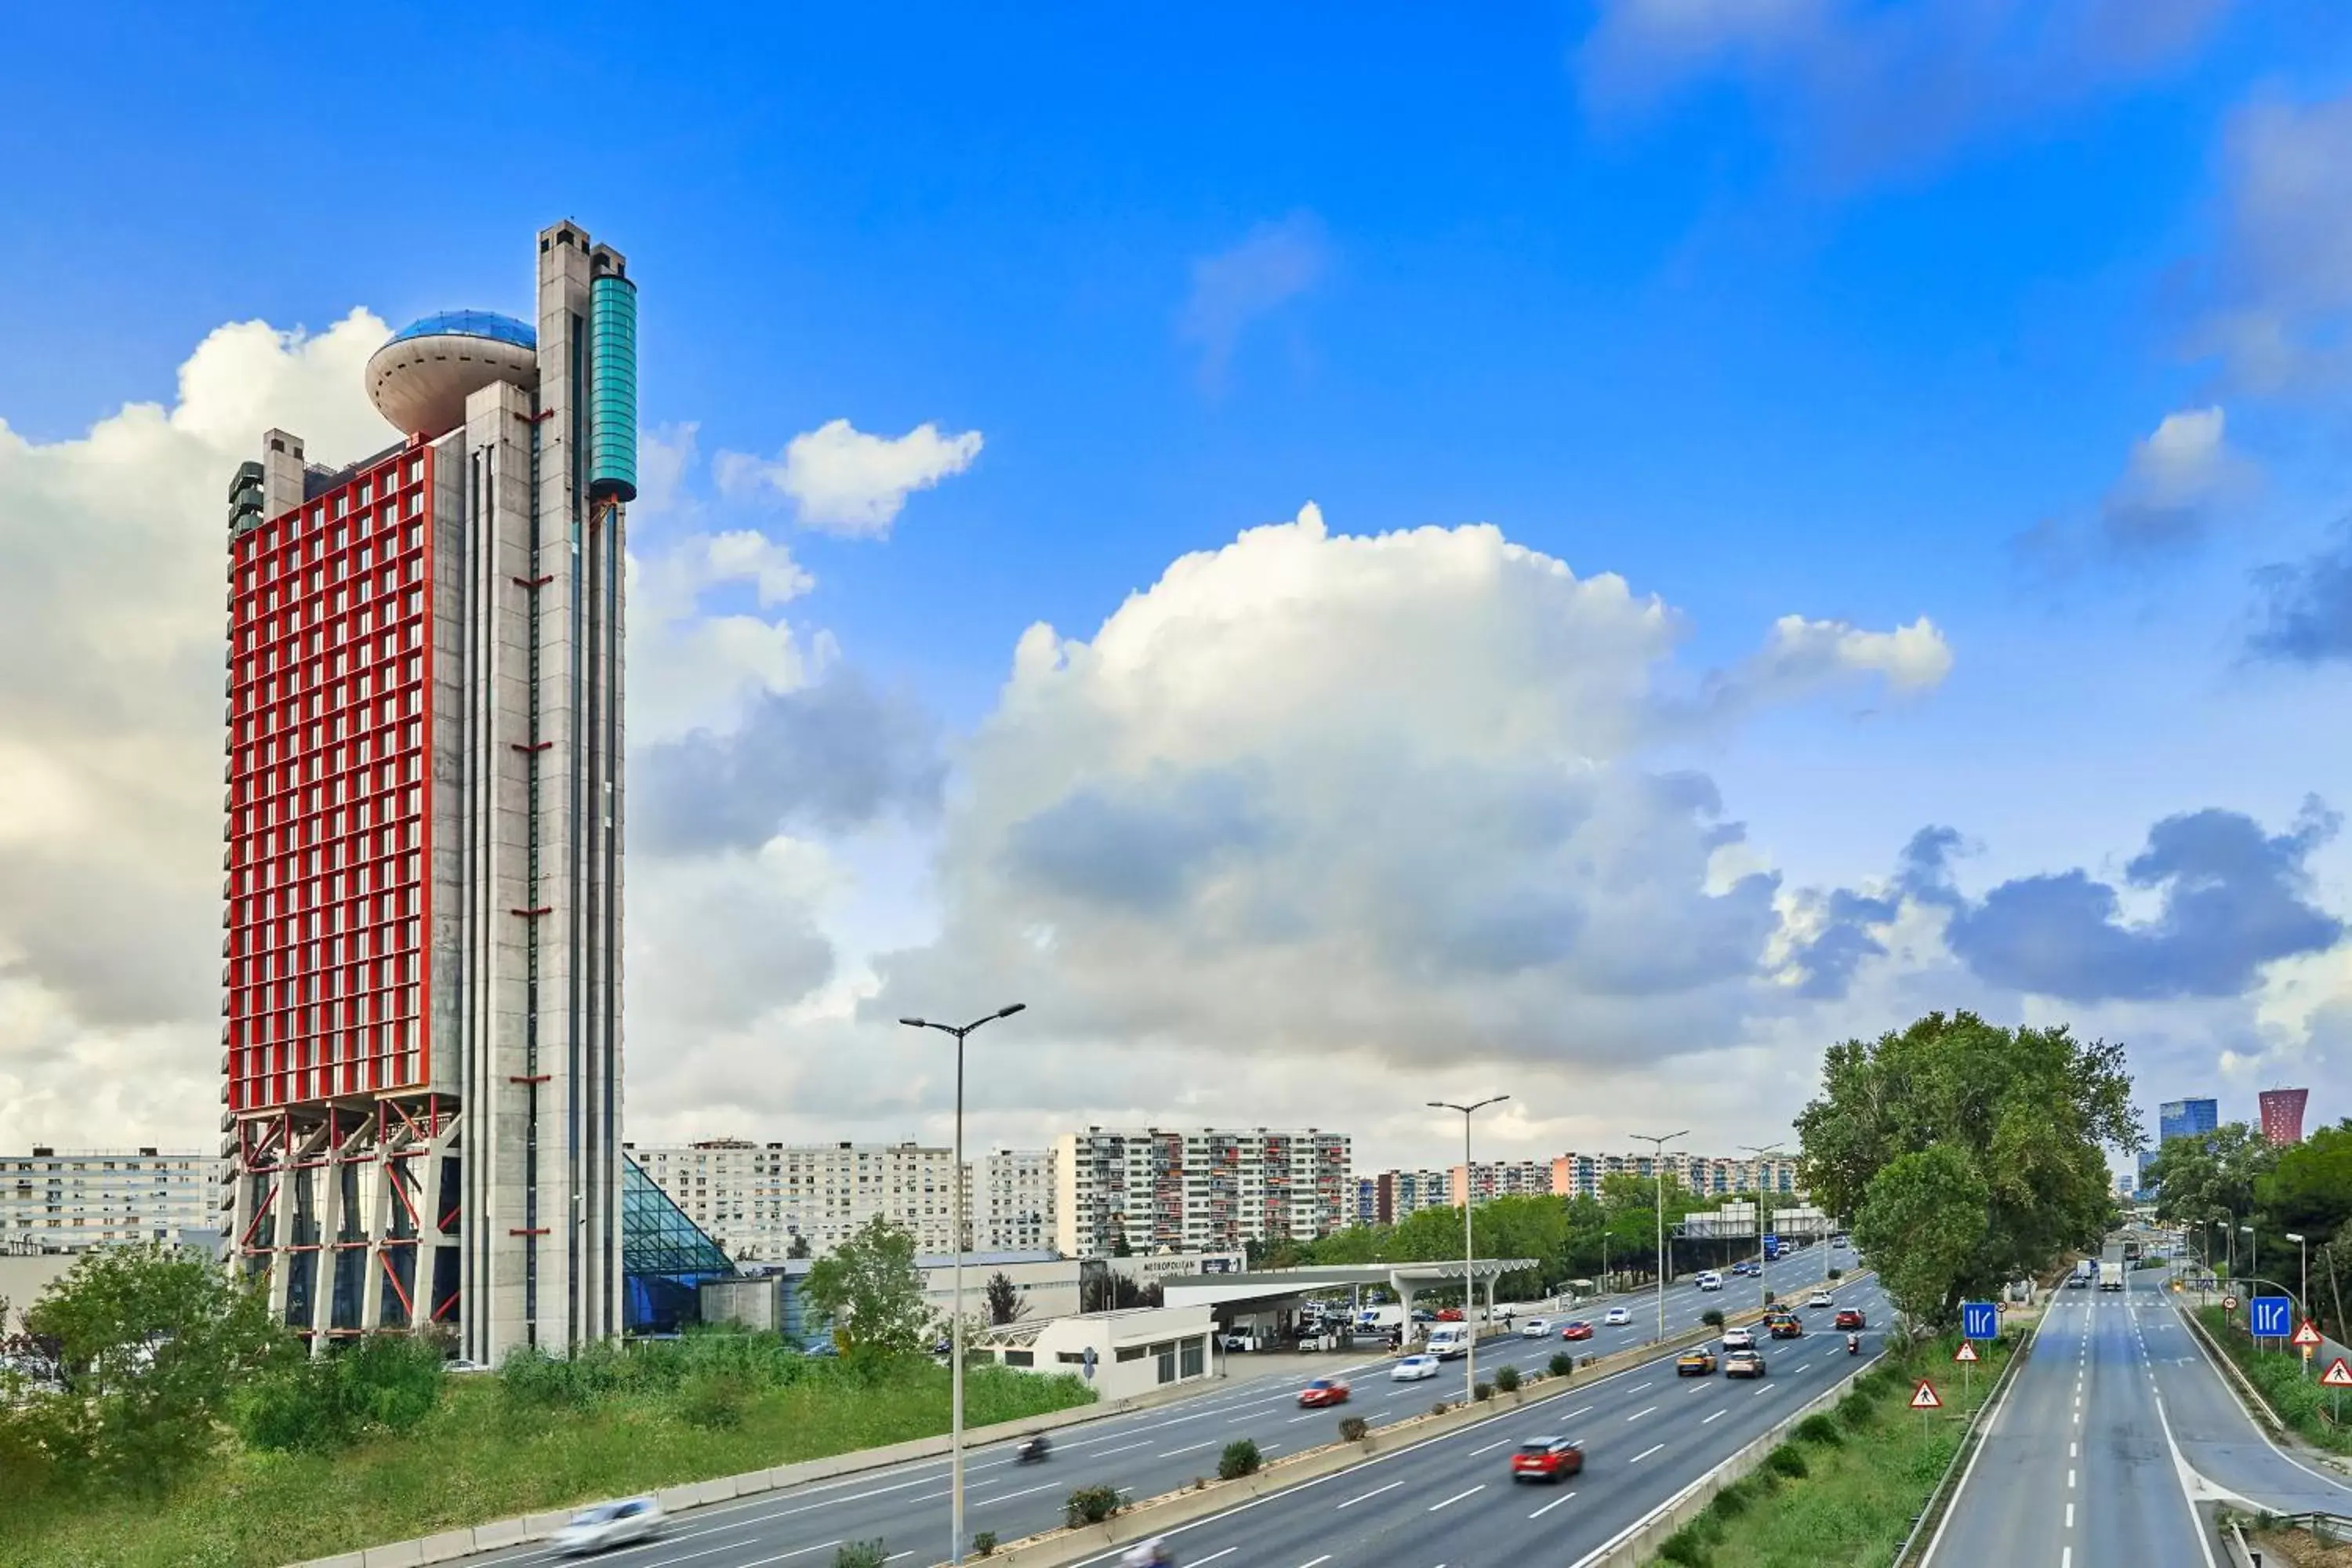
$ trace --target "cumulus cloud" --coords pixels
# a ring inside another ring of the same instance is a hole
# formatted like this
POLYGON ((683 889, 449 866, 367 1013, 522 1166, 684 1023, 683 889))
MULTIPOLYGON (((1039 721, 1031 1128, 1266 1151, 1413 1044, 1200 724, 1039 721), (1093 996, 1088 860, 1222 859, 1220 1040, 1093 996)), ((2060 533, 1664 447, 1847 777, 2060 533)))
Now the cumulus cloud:
POLYGON ((2225 140, 2223 174, 2228 205, 2226 239, 2215 268, 2216 305, 2202 331, 2201 346, 2220 356, 2241 386, 2263 395, 2298 395, 2338 388, 2352 373, 2352 92, 2308 103, 2266 97, 2238 112, 2225 140))
POLYGON ((1238 342, 1251 326, 1311 289, 1322 279, 1329 262, 1329 246, 1322 221, 1312 213, 1298 211, 1277 222, 1259 224, 1233 247, 1193 261, 1191 288, 1181 321, 1182 334, 1200 347, 1202 384, 1212 392, 1221 389, 1238 342))
POLYGON ((1735 83, 1822 169, 1840 179, 1868 179, 1936 161, 1965 146, 2139 80, 2179 62, 2210 35, 2234 0, 1916 0, 1894 5, 1869 0, 1602 0, 1596 24, 1576 56, 1585 101, 1604 117, 1637 112, 1692 85, 1722 79, 1735 83))
MULTIPOLYGON (((1348 1051, 1422 1075, 1436 1066, 1508 1058, 1518 1070, 1630 1071, 1735 1042, 1768 987, 1761 962, 1779 928, 1773 874, 1739 866, 1741 834, 1708 778, 1654 760, 1660 746, 1692 734, 1693 698, 1673 667, 1679 619, 1610 574, 1587 578, 1483 525, 1355 538, 1332 534, 1314 510, 1179 561, 1083 640, 1034 626, 1021 639, 999 705, 962 749, 966 774, 944 825, 940 940, 885 955, 864 1020, 1024 999, 1024 1049, 1081 1068, 1032 1073, 1027 1089, 1057 1103, 1115 1104, 1129 1060, 1252 1058, 1255 1081, 1321 1082, 1316 1064, 1348 1051)), ((1948 658, 1912 637, 1800 622, 1777 628, 1743 689, 1758 702, 1842 676, 1930 679, 1948 658)))
POLYGON ((1901 881, 1914 896, 1948 910, 1948 945, 1981 980, 2017 991, 2076 1003, 2240 996, 2250 991, 2271 963, 2333 949, 2345 934, 2343 922, 2314 903, 2307 860, 2339 827, 2341 819, 2314 799, 2288 832, 2272 837, 2243 813, 2210 808, 2166 818, 2150 828, 2146 848, 2125 866, 2125 889, 2077 869, 2007 880, 1975 900, 1952 886, 1948 861, 1959 840, 1949 829, 1925 829, 1907 848, 1901 881), (2157 900, 2150 918, 2134 921, 2125 914, 2126 889, 2157 900))
POLYGON ((2300 562, 2270 566, 2257 574, 2257 624, 2249 639, 2249 649, 2258 657, 2307 665, 2352 659, 2352 523, 2340 524, 2327 542, 2300 562))
POLYGON ((964 472, 980 455, 984 442, 981 431, 943 434, 935 424, 922 423, 902 437, 887 437, 858 431, 845 418, 793 437, 779 458, 766 459, 738 452, 721 452, 714 463, 714 475, 722 493, 738 499, 778 494, 793 502, 799 522, 813 530, 853 537, 886 537, 911 493, 934 488, 941 479, 964 472))
POLYGON ((2126 472, 2102 505, 2102 526, 2105 542, 2115 550, 2128 552, 2179 547, 2197 541, 2212 526, 2217 510, 2245 489, 2251 479, 2250 467, 2226 444, 2224 410, 2217 405, 2169 414, 2133 450, 2126 472))

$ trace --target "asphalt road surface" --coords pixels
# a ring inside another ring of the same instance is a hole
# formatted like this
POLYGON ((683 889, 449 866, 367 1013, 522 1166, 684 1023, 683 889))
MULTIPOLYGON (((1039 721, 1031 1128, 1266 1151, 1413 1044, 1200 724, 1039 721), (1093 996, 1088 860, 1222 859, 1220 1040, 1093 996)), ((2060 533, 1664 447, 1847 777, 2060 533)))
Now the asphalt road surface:
MULTIPOLYGON (((1332 1441, 1341 1417, 1359 1415, 1377 1426, 1463 1396, 1462 1361, 1447 1362, 1435 1380, 1392 1384, 1390 1359, 1332 1356, 1323 1374, 1345 1376, 1354 1387, 1349 1405, 1306 1412, 1297 1406, 1297 1375, 1250 1378, 1246 1355, 1234 1358, 1234 1381, 1211 1393, 1067 1428, 1055 1435, 1051 1458, 1041 1464, 1015 1465, 1008 1441, 966 1452, 966 1529, 1012 1540, 1058 1525, 1063 1500, 1078 1486, 1104 1481, 1143 1498, 1213 1475, 1224 1444, 1248 1436, 1269 1458, 1332 1441)), ((1676 1442, 1633 1465, 1631 1455, 1671 1436, 1695 1433, 1711 1465, 1769 1421, 1769 1414, 1854 1363, 1822 1311, 1806 1311, 1807 1339, 1766 1345, 1769 1376, 1759 1384, 1729 1384, 1719 1376, 1676 1384, 1670 1364, 1620 1374, 1589 1384, 1594 1401, 1574 1396, 1529 1410, 1520 1421, 1482 1426, 1475 1465, 1488 1492, 1508 1496, 1507 1456, 1484 1445, 1514 1442, 1549 1421, 1589 1440, 1589 1462, 1614 1500, 1608 1517, 1635 1518, 1705 1469, 1676 1442)), ((661 1540, 599 1556, 611 1568, 729 1568, 800 1564, 824 1568, 839 1542, 882 1539, 894 1563, 944 1562, 949 1543, 948 1464, 944 1458, 917 1461, 680 1513, 661 1540)), ((1657 1335, 1655 1292, 1589 1302, 1573 1313, 1597 1324, 1593 1341, 1566 1345, 1556 1335, 1487 1342, 1477 1354, 1480 1381, 1504 1363, 1537 1372, 1559 1350, 1595 1355, 1638 1347, 1657 1335), (1619 1329, 1597 1327, 1607 1306, 1628 1305, 1633 1322, 1619 1329)), ((1758 1280, 1734 1277, 1716 1294, 1678 1284, 1665 1291, 1667 1335, 1694 1327, 1710 1306, 1733 1312, 1755 1305, 1758 1280)), ((1801 1301, 1822 1279, 1822 1254, 1811 1248, 1774 1263, 1766 1277, 1772 1289, 1801 1301)), ((553 1553, 540 1544, 467 1558, 471 1564, 551 1563, 553 1553)), ((1868 1310, 1874 1330, 1885 1310, 1873 1279, 1838 1294, 1868 1310)), ((1591 1510, 1571 1504, 1545 1517, 1557 1533, 1591 1510)), ((1339 1517, 1386 1518, 1389 1510, 1365 1503, 1339 1517)), ((1529 1493, 1513 1520, 1552 1500, 1529 1493)))
POLYGON ((2272 1446, 2253 1425, 2179 1317, 2159 1275, 2136 1271, 2123 1293, 2058 1291, 2030 1356, 1997 1412, 1927 1561, 1928 1568, 1968 1568, 1985 1563, 2054 1563, 2063 1568, 2116 1562, 2158 1568, 2215 1568, 2192 1511, 2197 1502, 2220 1500, 2281 1511, 2352 1511, 2352 1488, 2272 1446))

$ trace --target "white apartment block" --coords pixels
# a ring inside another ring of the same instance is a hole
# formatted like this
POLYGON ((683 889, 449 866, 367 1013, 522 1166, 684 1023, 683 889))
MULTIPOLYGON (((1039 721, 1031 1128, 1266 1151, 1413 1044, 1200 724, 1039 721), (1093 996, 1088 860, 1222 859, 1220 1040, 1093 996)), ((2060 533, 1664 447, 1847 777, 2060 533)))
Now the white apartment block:
POLYGON ((1447 1173, 1444 1200, 1453 1206, 1460 1206, 1466 1184, 1472 1203, 1484 1203, 1501 1196, 1551 1195, 1553 1174, 1551 1162, 1520 1161, 1517 1162, 1474 1163, 1466 1168, 1456 1164, 1447 1173))
POLYGON ((1551 1191, 1564 1196, 1599 1196, 1602 1177, 1619 1173, 1647 1178, 1661 1167, 1687 1191, 1711 1196, 1761 1190, 1790 1195, 1801 1194, 1795 1156, 1715 1156, 1668 1151, 1662 1161, 1649 1151, 1622 1153, 1565 1153, 1550 1161, 1551 1191))
POLYGON ((1253 1241, 1317 1238, 1349 1223, 1356 1204, 1349 1137, 1318 1131, 1091 1129, 1057 1137, 1054 1148, 1055 1244, 1066 1257, 1103 1256, 1125 1247, 1133 1253, 1234 1251, 1253 1241))
POLYGON ((857 1226, 880 1215, 914 1235, 920 1253, 949 1253, 954 1249, 955 1170, 951 1150, 907 1143, 798 1146, 723 1139, 682 1144, 628 1145, 642 1170, 690 1217, 738 1260, 775 1260, 790 1257, 796 1239, 804 1239, 813 1257, 824 1255, 857 1226))
POLYGON ((982 1252, 1034 1251, 1055 1246, 1055 1152, 1051 1150, 992 1150, 971 1173, 975 1185, 968 1201, 971 1249, 982 1252))
POLYGON ((0 1251, 71 1252, 106 1245, 179 1240, 182 1230, 217 1230, 222 1223, 218 1211, 217 1156, 207 1152, 142 1148, 132 1150, 61 1151, 43 1145, 27 1155, 0 1154, 0 1251))

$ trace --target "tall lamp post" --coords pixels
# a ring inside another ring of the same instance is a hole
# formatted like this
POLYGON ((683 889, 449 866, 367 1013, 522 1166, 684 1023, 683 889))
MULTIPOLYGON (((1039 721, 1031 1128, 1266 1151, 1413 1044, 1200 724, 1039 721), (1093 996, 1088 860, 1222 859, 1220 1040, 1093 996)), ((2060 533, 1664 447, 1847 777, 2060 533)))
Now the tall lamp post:
POLYGON ((1758 1175, 1757 1184, 1759 1310, 1767 1305, 1768 1287, 1765 1250, 1768 1181, 1764 1173, 1764 1161, 1767 1156, 1778 1157, 1784 1152, 1779 1144, 1769 1146, 1740 1146, 1755 1157, 1754 1167, 1758 1175))
POLYGON ((2302 1316, 2313 1317, 2308 1300, 2308 1260, 2306 1237, 2301 1233, 2288 1232, 2283 1237, 2298 1245, 2301 1262, 2301 1289, 2298 1296, 2298 1310, 2302 1316))
POLYGON ((2259 1237, 2255 1227, 2250 1225, 2240 1225, 2237 1229, 2250 1237, 2250 1260, 2248 1273, 2250 1277, 2259 1274, 2259 1237))
POLYGON ((949 1563, 961 1565, 964 1561, 964 1327, 963 1260, 967 1247, 963 1141, 964 1047, 966 1037, 987 1024, 1024 1011, 1025 1004, 1014 1003, 961 1026, 950 1026, 917 1017, 901 1017, 901 1025, 919 1029, 934 1029, 951 1036, 956 1043, 956 1076, 953 1165, 953 1268, 951 1333, 951 1540, 949 1563))
POLYGON ((1653 1178, 1656 1199, 1657 1230, 1657 1289, 1658 1337, 1662 1342, 1665 1337, 1665 1313, 1664 1296, 1667 1255, 1663 1214, 1663 1203, 1664 1171, 1663 1157, 1664 1147, 1668 1142, 1687 1135, 1688 1129, 1669 1135, 1631 1134, 1637 1141, 1653 1142, 1655 1152, 1653 1164, 1653 1178))
POLYGON ((1476 1328, 1473 1314, 1474 1295, 1473 1274, 1475 1255, 1471 1222, 1473 1175, 1471 1162, 1471 1120, 1475 1111, 1510 1099, 1506 1093, 1468 1104, 1433 1101, 1427 1102, 1430 1108, 1457 1110, 1465 1117, 1465 1174, 1463 1198, 1465 1241, 1465 1284, 1464 1321, 1466 1338, 1465 1361, 1465 1398, 1471 1403, 1475 1404, 1475 1353, 1476 1328))

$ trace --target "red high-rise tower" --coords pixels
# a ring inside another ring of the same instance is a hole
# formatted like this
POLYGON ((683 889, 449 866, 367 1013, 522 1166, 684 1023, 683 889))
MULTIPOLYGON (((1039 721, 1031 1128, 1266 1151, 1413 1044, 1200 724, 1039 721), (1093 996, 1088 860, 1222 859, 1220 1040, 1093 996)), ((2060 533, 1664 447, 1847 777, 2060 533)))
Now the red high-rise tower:
POLYGON ((2303 1137, 2303 1123, 2308 1095, 2308 1089, 2297 1088, 2265 1090, 2258 1095, 2261 1127, 2265 1139, 2274 1146, 2286 1146, 2300 1142, 2303 1137))

